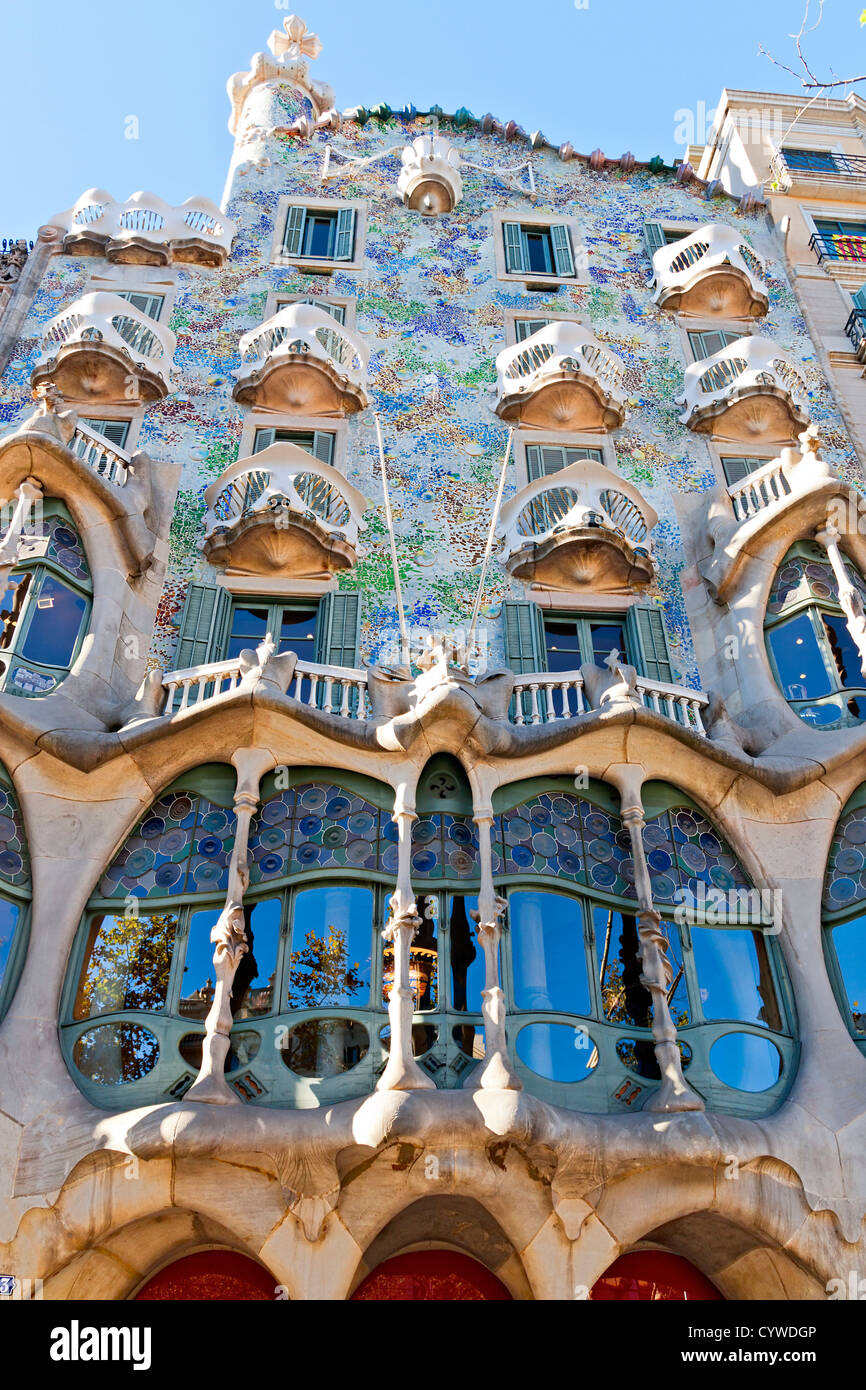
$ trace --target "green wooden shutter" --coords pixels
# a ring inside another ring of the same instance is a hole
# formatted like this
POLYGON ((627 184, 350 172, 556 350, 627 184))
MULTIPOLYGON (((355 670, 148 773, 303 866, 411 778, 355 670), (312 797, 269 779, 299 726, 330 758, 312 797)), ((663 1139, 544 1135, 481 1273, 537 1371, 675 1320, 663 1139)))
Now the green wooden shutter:
POLYGON ((328 665, 357 667, 360 643, 360 595, 355 592, 331 592, 324 595, 319 606, 317 626, 317 662, 328 665))
POLYGON ((852 295, 854 305, 856 308, 866 312, 866 286, 863 286, 852 295))
POLYGON ((164 302, 164 296, 156 294, 149 294, 138 292, 121 290, 116 292, 118 296, 127 300, 134 307, 155 320, 159 320, 164 302))
POLYGON ((542 460, 541 447, 537 445, 531 445, 526 447, 526 457, 528 477, 529 481, 531 482, 544 475, 545 471, 542 460))
POLYGON ((547 670, 547 659, 543 620, 540 608, 533 602, 504 601, 502 605, 506 663, 517 674, 547 670))
POLYGON ((95 432, 104 436, 110 443, 119 448, 124 447, 131 423, 126 420, 110 420, 87 417, 80 417, 80 422, 95 432))
POLYGON ((509 273, 521 273, 528 269, 528 260, 521 226, 517 223, 503 222, 503 228, 506 268, 509 273))
POLYGON ((295 256, 300 255, 302 250, 303 238, 306 216, 306 208, 294 206, 289 208, 286 225, 283 248, 285 254, 295 256))
POLYGON ((257 429, 254 437, 253 454, 263 451, 273 443, 275 439, 275 428, 267 428, 265 429, 257 429))
POLYGON ((517 342, 524 341, 538 331, 552 322, 549 318, 536 318, 534 319, 519 319, 515 320, 515 337, 517 342))
POLYGON ((332 463, 333 459, 334 435, 328 432, 315 431, 313 435, 313 444, 312 453, 318 459, 328 464, 332 463))
POLYGON ((667 244, 665 233, 660 223, 647 221, 644 225, 644 235, 645 247, 651 261, 655 252, 667 244))
POLYGON ((647 678, 667 683, 673 683, 673 675, 662 610, 656 606, 634 605, 627 610, 626 623, 626 639, 628 643, 628 657, 630 664, 635 666, 639 674, 647 678))
POLYGON ((550 229, 553 254, 555 269, 557 274, 566 277, 574 277, 575 269, 568 228, 563 224, 553 224, 550 229))
POLYGON ((353 258, 355 230, 355 208, 341 208, 337 214, 336 241, 334 259, 348 261, 353 258))
POLYGON ((193 583, 189 587, 181 619, 174 669, 184 669, 223 660, 227 641, 231 608, 231 597, 227 590, 217 586, 193 583))

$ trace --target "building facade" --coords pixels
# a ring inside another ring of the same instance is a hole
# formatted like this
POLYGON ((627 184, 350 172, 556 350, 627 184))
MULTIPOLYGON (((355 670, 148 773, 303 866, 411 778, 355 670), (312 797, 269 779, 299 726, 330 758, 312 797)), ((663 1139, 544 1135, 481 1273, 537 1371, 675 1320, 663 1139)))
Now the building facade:
POLYGON ((342 112, 312 68, 319 40, 293 15, 228 86, 235 147, 222 206, 92 190, 44 226, 4 315, 9 358, 0 384, 3 605, 0 688, 2 1266, 19 1292, 57 1300, 189 1297, 574 1299, 645 1296, 783 1300, 857 1296, 864 1269, 864 902, 866 898, 866 565, 857 441, 760 196, 655 160, 584 155, 490 116, 377 107, 342 112))

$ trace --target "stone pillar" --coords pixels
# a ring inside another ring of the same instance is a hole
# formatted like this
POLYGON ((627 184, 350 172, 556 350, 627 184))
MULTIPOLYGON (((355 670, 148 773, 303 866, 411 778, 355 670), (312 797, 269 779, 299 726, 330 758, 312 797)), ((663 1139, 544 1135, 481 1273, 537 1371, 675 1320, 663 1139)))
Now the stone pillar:
POLYGON ((840 605, 845 613, 847 626, 861 658, 861 673, 866 677, 866 614, 860 592, 853 583, 845 565, 839 545, 841 534, 833 521, 828 517, 823 528, 815 533, 815 541, 825 549, 837 582, 840 605))
POLYGON ((416 816, 414 804, 409 804, 406 787, 402 785, 396 791, 393 819, 398 831, 398 865, 397 886, 389 901, 390 918, 382 934, 383 941, 393 944, 394 971, 388 1006, 391 1040, 387 1065, 377 1084, 377 1090, 435 1089, 435 1082, 424 1073, 415 1060, 412 1047, 412 1024, 414 1001, 409 972, 411 944, 421 923, 411 883, 411 829, 416 816))
POLYGON ((11 571, 17 562, 21 536, 27 526, 35 505, 43 501, 43 486, 36 478, 29 476, 20 483, 15 493, 16 502, 11 516, 8 528, 0 544, 0 593, 5 590, 11 571))
POLYGON ((229 878, 225 906, 211 933, 211 940, 215 946, 214 956, 215 988, 213 1002, 206 1019, 200 1072, 184 1099, 220 1104, 243 1103, 225 1080, 224 1067, 229 1048, 233 1018, 231 1004, 235 976, 242 957, 249 949, 246 937, 243 898, 249 883, 249 874, 247 854, 250 823, 259 803, 259 785, 261 777, 272 764, 273 757, 262 748, 238 749, 231 759, 237 771, 237 785, 234 797, 237 826, 229 869, 229 878))
POLYGON ((496 894, 493 881, 491 843, 493 820, 492 808, 482 807, 473 818, 478 828, 481 883, 478 900, 478 911, 471 914, 478 924, 478 936, 485 958, 485 984, 482 994, 482 1009, 485 1031, 485 1052, 483 1066, 467 1077, 466 1086, 487 1089, 522 1090, 522 1084, 512 1069, 508 1057, 505 1027, 505 996, 500 983, 499 948, 501 936, 501 921, 506 908, 506 900, 496 894))
POLYGON ((641 982, 651 995, 653 1007, 652 1033, 655 1053, 661 1074, 661 1085, 644 1107, 646 1111, 668 1113, 705 1110, 704 1102, 692 1089, 684 1078, 676 1028, 669 1008, 668 995, 674 972, 667 955, 667 941, 660 927, 661 919, 653 904, 650 875, 642 839, 645 822, 641 794, 644 770, 640 765, 622 764, 608 769, 607 776, 618 788, 621 804, 621 818, 630 835, 638 904, 639 957, 641 962, 641 982))

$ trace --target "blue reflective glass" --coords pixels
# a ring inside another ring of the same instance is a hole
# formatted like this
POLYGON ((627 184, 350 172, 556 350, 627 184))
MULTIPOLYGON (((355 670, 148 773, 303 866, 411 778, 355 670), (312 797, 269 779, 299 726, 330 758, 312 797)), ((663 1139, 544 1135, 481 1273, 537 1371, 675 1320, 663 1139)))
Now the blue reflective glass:
POLYGON ((767 632, 767 640, 776 664, 781 689, 788 700, 814 699, 830 693, 834 688, 824 663, 820 647, 811 621, 807 614, 803 613, 767 632))
POLYGON ((691 927, 691 934, 700 995, 704 1016, 708 1019, 735 1019, 761 1024, 781 1031, 781 1021, 771 975, 763 933, 744 930, 691 927))
POLYGON ((822 619, 830 650, 839 675, 840 684, 846 688, 863 688, 865 683, 861 669, 861 657, 858 649, 852 638, 845 617, 822 612, 822 619))
POLYGON ((273 1009, 275 996, 275 977, 282 910, 282 900, 278 897, 257 902, 247 912, 247 933, 249 952, 243 956, 239 965, 233 992, 233 1017, 238 1020, 268 1013, 273 1009))
POLYGON ((586 1015, 590 1012, 590 996, 586 968, 582 909, 579 902, 559 894, 523 890, 511 893, 509 900, 515 1003, 518 1008, 542 1011, 555 1011, 586 1015))
POLYGON ((182 980, 180 989, 179 1012, 185 1018, 205 1019, 213 1000, 215 983, 215 975, 213 962, 214 946, 210 939, 210 934, 220 915, 220 909, 212 908, 191 913, 190 917, 182 980))
POLYGON ((298 891, 294 901, 288 995, 287 1001, 290 1008, 315 1008, 350 1003, 360 1007, 369 1002, 372 965, 373 891, 360 886, 334 884, 298 891))
POLYGON ((560 1083, 572 1083, 586 1079, 598 1064, 598 1054, 591 1037, 584 1029, 556 1023, 532 1023, 523 1028, 518 1035, 516 1047, 520 1060, 536 1074, 560 1083))
POLYGON ((866 916, 862 915, 833 928, 831 938, 844 983, 850 1015, 855 1033, 866 1037, 866 916))
POLYGON ((44 574, 36 601, 31 600, 31 614, 27 635, 20 652, 29 660, 46 665, 66 666, 70 664, 87 604, 86 599, 49 574, 44 574))
POLYGON ((751 1092, 762 1092, 775 1084, 781 1074, 782 1060, 779 1051, 769 1039, 746 1033, 730 1033, 716 1040, 710 1051, 710 1063, 717 1077, 728 1086, 751 1092))
POLYGON ((484 954, 476 933, 476 924, 470 914, 477 909, 477 897, 452 894, 448 900, 449 928, 449 946, 451 973, 451 1003, 454 1010, 480 1013, 482 1005, 481 993, 485 982, 484 954))
POLYGON ((16 904, 4 899, 0 899, 0 985, 2 985, 11 953, 12 944, 20 915, 20 907, 16 904))

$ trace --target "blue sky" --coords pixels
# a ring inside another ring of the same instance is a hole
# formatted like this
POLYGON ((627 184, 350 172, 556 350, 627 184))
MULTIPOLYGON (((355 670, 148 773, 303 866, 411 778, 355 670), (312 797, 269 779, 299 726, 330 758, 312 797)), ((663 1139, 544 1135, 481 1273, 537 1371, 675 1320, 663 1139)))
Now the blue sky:
MULTIPOLYGON (((556 145, 568 139, 582 153, 600 147, 611 156, 630 148, 638 158, 683 156, 675 141, 676 110, 714 107, 723 86, 795 92, 797 82, 756 53, 760 42, 782 61, 791 61, 794 47, 788 35, 801 25, 803 0, 655 0, 535 0, 439 0, 412 8, 397 0, 302 0, 296 7, 325 45, 313 69, 334 87, 338 107, 376 104, 459 107, 518 121, 527 131, 539 129, 556 145)), ((194 193, 220 199, 231 148, 225 80, 245 67, 289 11, 270 0, 151 0, 144 6, 114 0, 80 0, 74 5, 6 1, 0 21, 0 105, 5 139, 0 214, 0 236, 28 235, 90 187, 103 187, 122 200, 137 189, 151 190, 175 205, 194 193), (139 139, 124 138, 127 116, 138 116, 139 139)), ((866 32, 858 24, 863 0, 827 0, 822 26, 808 40, 807 52, 821 75, 833 68, 843 78, 866 68, 866 32)))

